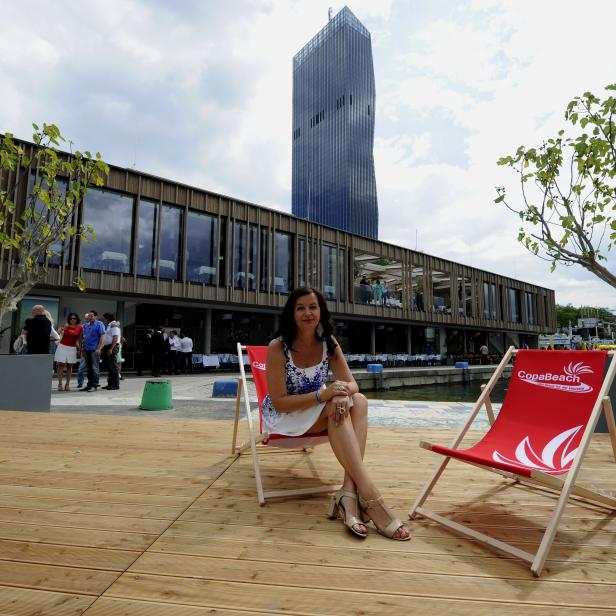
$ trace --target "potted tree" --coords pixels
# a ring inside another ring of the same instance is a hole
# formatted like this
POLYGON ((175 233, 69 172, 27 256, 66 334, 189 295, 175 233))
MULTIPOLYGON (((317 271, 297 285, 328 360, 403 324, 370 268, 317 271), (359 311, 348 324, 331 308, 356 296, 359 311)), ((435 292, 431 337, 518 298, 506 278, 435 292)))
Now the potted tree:
MULTIPOLYGON (((74 221, 75 209, 83 199, 90 185, 103 186, 109 169, 99 153, 72 151, 72 143, 65 140, 57 126, 45 123, 41 128, 34 123, 33 146, 27 146, 15 141, 11 133, 7 133, 0 139, 0 247, 3 253, 0 262, 0 340, 10 329, 2 325, 5 317, 17 310, 19 303, 34 286, 47 278, 49 260, 61 251, 65 238, 80 237, 87 241, 94 236, 93 230, 74 221), (69 143, 69 152, 59 151, 61 142, 69 143)), ((50 394, 50 379, 53 359, 51 355, 14 355, 0 354, 0 388, 4 392, 2 409, 31 410, 49 410, 50 394)), ((74 283, 83 291, 83 282, 77 278, 74 283)))

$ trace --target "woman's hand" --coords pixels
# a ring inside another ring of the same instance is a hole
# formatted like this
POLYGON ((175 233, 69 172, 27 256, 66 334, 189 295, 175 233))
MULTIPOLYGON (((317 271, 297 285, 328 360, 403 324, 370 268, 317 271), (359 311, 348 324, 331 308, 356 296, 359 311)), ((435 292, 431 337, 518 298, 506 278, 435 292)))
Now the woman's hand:
POLYGON ((329 415, 333 418, 335 425, 340 425, 346 417, 349 412, 349 397, 343 394, 334 396, 331 400, 329 415))
POLYGON ((349 389, 349 383, 344 381, 336 380, 324 389, 320 396, 321 400, 332 400, 336 396, 344 395, 345 396, 349 396, 351 393, 349 389))

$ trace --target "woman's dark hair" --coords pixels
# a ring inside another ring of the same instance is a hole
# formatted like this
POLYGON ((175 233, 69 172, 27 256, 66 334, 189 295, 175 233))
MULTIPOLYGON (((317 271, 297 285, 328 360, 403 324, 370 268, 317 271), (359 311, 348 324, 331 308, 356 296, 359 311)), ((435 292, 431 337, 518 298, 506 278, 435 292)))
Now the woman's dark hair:
POLYGON ((71 319, 74 318, 75 318, 78 325, 80 323, 80 319, 78 315, 76 313, 72 312, 68 314, 67 319, 67 323, 70 324, 71 319))
POLYGON ((312 293, 316 296, 319 305, 321 316, 320 324, 322 327, 322 332, 317 331, 316 335, 318 339, 326 342, 328 355, 332 355, 337 345, 334 341, 332 337, 335 333, 335 328, 330 315, 325 299, 320 291, 311 287, 299 287, 290 294, 282 312, 279 328, 273 336, 282 338, 286 346, 291 349, 297 333, 297 328, 295 322, 295 306, 298 299, 312 293))

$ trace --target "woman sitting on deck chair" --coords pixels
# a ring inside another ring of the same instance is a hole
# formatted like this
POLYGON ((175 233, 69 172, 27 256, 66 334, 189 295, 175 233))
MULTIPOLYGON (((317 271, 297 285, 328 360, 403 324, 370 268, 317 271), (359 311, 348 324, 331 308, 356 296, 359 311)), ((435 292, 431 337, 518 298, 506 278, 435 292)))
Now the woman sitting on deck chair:
POLYGON ((326 430, 334 453, 345 471, 342 487, 333 497, 329 513, 330 519, 340 517, 350 532, 359 537, 365 538, 368 532, 364 522, 372 520, 378 532, 394 540, 406 541, 411 538, 410 529, 395 517, 384 503, 363 462, 367 433, 367 399, 362 395, 348 367, 341 349, 333 335, 334 329, 324 297, 317 289, 301 287, 291 293, 282 313, 278 337, 270 342, 267 359, 267 379, 269 395, 264 399, 262 410, 264 431, 291 436, 320 433, 326 430), (337 380, 325 386, 330 368, 337 380))

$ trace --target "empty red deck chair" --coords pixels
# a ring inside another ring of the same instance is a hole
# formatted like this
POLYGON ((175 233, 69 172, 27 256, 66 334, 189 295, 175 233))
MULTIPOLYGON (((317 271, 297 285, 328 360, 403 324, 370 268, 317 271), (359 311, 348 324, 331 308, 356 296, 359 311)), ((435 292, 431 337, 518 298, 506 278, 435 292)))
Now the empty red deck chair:
POLYGON ((421 515, 477 540, 529 562, 534 575, 540 575, 569 497, 573 495, 616 510, 616 498, 575 485, 577 475, 600 414, 604 409, 616 460, 616 429, 608 392, 616 371, 615 354, 602 351, 554 351, 516 350, 511 346, 476 403, 465 425, 449 447, 421 441, 420 445, 445 457, 410 511, 410 517, 421 515), (425 509, 423 505, 451 458, 470 463, 510 478, 557 491, 560 496, 537 553, 531 554, 425 509), (465 449, 458 448, 484 403, 491 412, 489 393, 514 354, 516 358, 508 390, 498 416, 482 439, 472 447, 465 449), (611 360, 606 374, 605 369, 608 354, 611 360))
POLYGON ((316 434, 289 437, 285 435, 264 433, 262 429, 263 424, 261 411, 263 402, 268 393, 267 388, 266 362, 268 347, 264 346, 245 346, 237 344, 240 373, 240 380, 236 402, 236 408, 232 447, 232 453, 238 455, 250 449, 251 451, 259 504, 263 505, 267 499, 277 498, 287 496, 296 496, 336 491, 341 485, 322 484, 316 487, 270 491, 264 491, 261 476, 259 461, 259 451, 270 447, 308 453, 313 446, 328 442, 327 431, 316 434), (249 401, 243 353, 246 349, 258 398, 259 422, 259 434, 255 434, 255 430, 249 401), (247 442, 237 447, 237 435, 242 396, 244 400, 249 437, 247 442))

